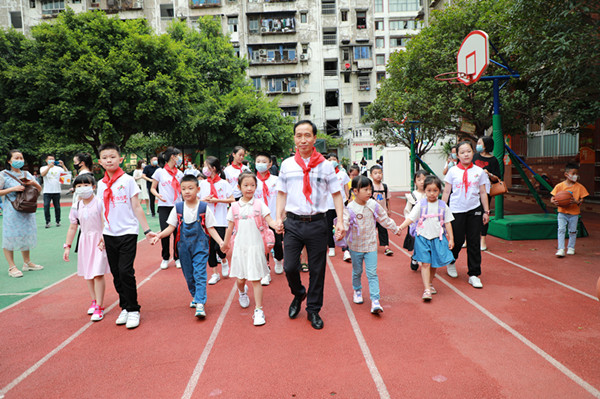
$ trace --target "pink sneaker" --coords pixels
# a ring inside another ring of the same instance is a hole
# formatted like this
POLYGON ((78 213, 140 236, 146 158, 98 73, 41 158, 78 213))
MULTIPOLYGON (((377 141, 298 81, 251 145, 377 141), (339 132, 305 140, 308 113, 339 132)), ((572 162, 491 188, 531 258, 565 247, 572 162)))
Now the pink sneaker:
POLYGON ((97 305, 96 300, 93 300, 87 312, 88 315, 92 315, 96 309, 97 307, 97 305))
POLYGON ((104 315, 104 308, 102 307, 97 306, 94 311, 91 317, 91 321, 99 321, 103 319, 104 315))

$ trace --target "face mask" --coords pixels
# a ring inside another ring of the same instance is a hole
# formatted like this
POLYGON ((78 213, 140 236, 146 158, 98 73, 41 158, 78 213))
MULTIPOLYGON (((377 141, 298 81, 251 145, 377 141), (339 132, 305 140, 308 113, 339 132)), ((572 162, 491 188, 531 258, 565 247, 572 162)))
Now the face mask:
POLYGON ((212 173, 211 172, 209 168, 208 167, 204 167, 202 170, 202 172, 206 177, 210 177, 212 173))
POLYGON ((569 179, 574 182, 576 182, 578 179, 578 175, 569 175, 569 179))
POLYGON ((483 146, 481 145, 476 145, 476 152, 480 153, 481 152, 484 150, 483 146))
POLYGON ((54 165, 55 161, 53 160, 48 160, 47 163, 49 165, 54 165))
POLYGON ((451 156, 453 160, 456 160, 457 158, 457 154, 453 153, 452 152, 451 156))
POLYGON ((24 165, 24 161, 22 160, 16 160, 11 163, 12 167, 16 169, 21 169, 24 165))
POLYGON ((331 161, 333 167, 335 168, 339 166, 339 163, 336 161, 331 161))
POLYGON ((78 170, 81 168, 81 164, 74 164, 75 169, 78 170))
POLYGON ((176 164, 178 166, 180 166, 182 164, 183 160, 181 156, 180 155, 177 159, 176 164))
POLYGON ((154 160, 156 161, 152 161, 151 163, 153 166, 157 166, 158 165, 158 161, 154 160))
POLYGON ((266 163, 256 163, 255 166, 257 171, 261 173, 262 173, 266 172, 268 168, 268 164, 266 163))
POLYGON ((146 167, 146 164, 144 163, 141 164, 142 169, 146 167))
POLYGON ((187 167, 188 169, 192 169, 192 164, 188 164, 187 167))
POLYGON ((93 194, 93 187, 91 186, 80 186, 82 187, 77 187, 75 190, 76 194, 83 199, 87 199, 91 197, 93 194))

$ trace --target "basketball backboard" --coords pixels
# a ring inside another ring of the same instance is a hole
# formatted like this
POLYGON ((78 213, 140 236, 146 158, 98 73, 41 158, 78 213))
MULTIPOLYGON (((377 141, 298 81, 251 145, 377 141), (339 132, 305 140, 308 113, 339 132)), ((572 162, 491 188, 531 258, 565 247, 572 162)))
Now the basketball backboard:
POLYGON ((468 34, 463 41, 457 55, 457 63, 458 81, 466 85, 470 85, 478 81, 484 75, 489 63, 489 51, 488 34, 480 30, 475 30, 468 34))

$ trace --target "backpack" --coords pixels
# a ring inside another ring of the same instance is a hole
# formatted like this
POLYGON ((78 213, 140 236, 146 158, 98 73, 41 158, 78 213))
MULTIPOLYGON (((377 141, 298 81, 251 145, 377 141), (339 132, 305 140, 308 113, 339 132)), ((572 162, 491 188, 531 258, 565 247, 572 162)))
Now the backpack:
POLYGON ((35 213, 37 209, 37 201, 40 194, 39 190, 35 186, 31 185, 26 185, 22 184, 22 181, 7 172, 4 174, 7 175, 17 182, 25 187, 24 191, 16 193, 16 197, 14 201, 10 201, 15 209, 16 211, 24 213, 35 213))
MULTIPOLYGON (((177 216, 177 223, 175 241, 175 249, 177 249, 177 244, 180 239, 181 227, 184 221, 183 214, 184 204, 183 200, 179 202, 175 203, 175 208, 177 216)), ((208 232, 205 223, 205 219, 207 204, 206 202, 200 201, 198 208, 198 217, 196 221, 197 223, 199 220, 205 233, 208 235, 208 232)))
POLYGON ((389 202, 387 198, 388 194, 388 188, 387 184, 383 183, 383 191, 381 190, 373 190, 372 198, 376 200, 378 200, 374 197, 375 195, 375 193, 383 193, 386 206, 387 207, 389 206, 389 202))
MULTIPOLYGON (((255 199, 253 203, 253 217, 257 227, 261 235, 265 250, 265 254, 268 254, 275 245, 275 235, 263 218, 261 212, 261 202, 255 199)), ((238 202, 234 202, 231 207, 235 225, 231 239, 231 245, 233 248, 238 226, 238 221, 240 217, 240 206, 238 202)))
POLYGON ((438 217, 440 224, 440 233, 439 237, 441 241, 445 231, 445 224, 444 222, 445 218, 446 204, 442 201, 438 200, 438 214, 424 214, 427 210, 427 198, 422 198, 420 201, 420 216, 419 220, 414 222, 410 225, 409 232, 414 238, 417 234, 417 226, 422 227, 425 219, 433 217, 438 217))
MULTIPOLYGON (((348 243, 353 241, 353 239, 360 237, 360 231, 357 219, 357 216, 354 211, 350 208, 346 206, 345 210, 348 211, 349 217, 349 226, 345 237, 338 241, 334 241, 336 246, 344 247, 348 247, 348 243), (357 231, 356 237, 353 237, 353 229, 356 225, 357 231)), ((378 215, 381 208, 379 204, 375 200, 375 209, 367 208, 374 213, 375 218, 376 220, 378 215)), ((337 221, 337 218, 335 218, 332 224, 336 225, 337 221)))

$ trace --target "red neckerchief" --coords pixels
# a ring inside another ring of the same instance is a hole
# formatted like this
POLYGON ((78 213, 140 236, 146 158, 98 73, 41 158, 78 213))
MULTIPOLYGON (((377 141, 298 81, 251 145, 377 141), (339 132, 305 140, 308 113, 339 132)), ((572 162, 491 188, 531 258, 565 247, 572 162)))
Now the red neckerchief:
POLYGON ((336 174, 340 172, 339 166, 336 166, 335 169, 336 174))
POLYGON ((266 171, 264 179, 261 175, 261 173, 257 173, 257 177, 263 184, 263 196, 265 204, 268 206, 269 189, 266 183, 270 176, 270 171, 266 171))
POLYGON ((294 158, 297 164, 301 167, 304 174, 303 181, 303 189, 302 191, 306 198, 309 203, 312 204, 310 197, 312 193, 312 188, 310 184, 309 171, 310 173, 311 169, 317 166, 325 160, 322 154, 318 153, 314 147, 308 164, 306 165, 299 152, 296 152, 294 158))
POLYGON ((110 179, 107 172, 105 172, 105 175, 102 180, 106 185, 106 188, 103 193, 103 197, 105 212, 104 212, 107 223, 109 223, 108 218, 111 201, 114 205, 114 196, 111 188, 118 178, 124 175, 124 171, 119 167, 115 172, 110 179))
POLYGON ((242 169, 243 165, 241 165, 237 166, 235 163, 231 163, 231 166, 236 169, 242 171, 242 169))
POLYGON ((215 174, 214 178, 210 178, 210 177, 206 179, 209 183, 210 185, 210 196, 211 194, 214 198, 218 198, 218 194, 217 190, 215 186, 215 183, 219 182, 221 179, 219 175, 217 174, 215 174))
POLYGON ((457 165, 459 169, 460 169, 464 170, 463 175, 463 184, 465 192, 465 199, 467 196, 467 192, 469 187, 468 176, 468 169, 472 168, 474 163, 470 163, 469 166, 464 166, 460 161, 457 165))
POLYGON ((177 174, 179 170, 175 167, 171 168, 168 164, 165 164, 164 169, 172 178, 171 185, 174 191, 174 197, 173 201, 176 202, 180 191, 181 191, 181 188, 179 180, 177 178, 177 174))

